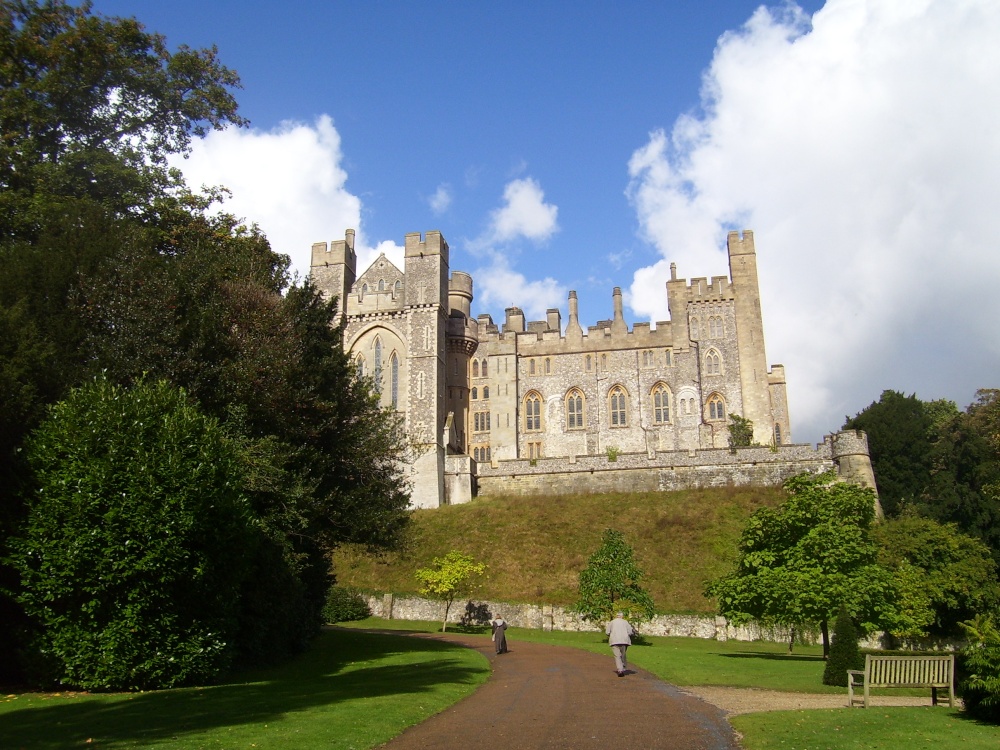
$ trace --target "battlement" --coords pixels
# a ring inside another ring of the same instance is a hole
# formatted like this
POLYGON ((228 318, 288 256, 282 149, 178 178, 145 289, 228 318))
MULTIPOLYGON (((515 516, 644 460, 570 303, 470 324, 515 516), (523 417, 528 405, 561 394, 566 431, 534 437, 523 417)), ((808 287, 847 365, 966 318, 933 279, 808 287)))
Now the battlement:
POLYGON ((423 257, 429 255, 442 255, 447 262, 449 247, 439 230, 426 231, 425 239, 419 232, 405 234, 405 257, 423 257))
POLYGON ((322 267, 337 264, 346 265, 353 273, 356 269, 355 238, 355 230, 347 229, 345 233, 345 239, 331 241, 328 246, 326 242, 312 243, 311 267, 322 267))
POLYGON ((727 249, 730 258, 740 255, 755 255, 755 249, 753 231, 748 229, 740 231, 732 231, 727 234, 727 249))

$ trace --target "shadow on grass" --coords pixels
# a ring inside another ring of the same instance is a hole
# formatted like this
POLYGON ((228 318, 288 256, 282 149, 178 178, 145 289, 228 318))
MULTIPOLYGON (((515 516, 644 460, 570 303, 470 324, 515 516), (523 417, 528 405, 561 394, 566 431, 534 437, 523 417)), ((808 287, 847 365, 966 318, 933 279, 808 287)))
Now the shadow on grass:
POLYGON ((291 663, 275 669, 240 675, 241 681, 215 686, 130 694, 95 695, 53 700, 52 704, 0 712, 0 748, 35 748, 42 750, 82 746, 93 740, 99 747, 111 748, 178 738, 221 727, 279 720, 287 713, 353 699, 425 692, 442 683, 466 683, 474 681, 477 672, 446 657, 462 647, 434 640, 336 630, 323 632, 309 651, 291 663), (433 661, 365 667, 361 663, 399 656, 402 662, 421 652, 438 652, 433 661))
POLYGON ((724 653, 716 652, 714 655, 725 658, 744 659, 756 659, 780 661, 824 662, 823 656, 787 654, 781 654, 757 652, 746 652, 724 653))

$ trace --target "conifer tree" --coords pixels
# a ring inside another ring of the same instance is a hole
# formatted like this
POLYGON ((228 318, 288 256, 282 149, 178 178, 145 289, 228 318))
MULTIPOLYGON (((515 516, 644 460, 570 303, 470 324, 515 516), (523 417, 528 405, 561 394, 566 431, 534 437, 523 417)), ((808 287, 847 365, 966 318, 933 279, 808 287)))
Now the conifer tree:
POLYGON ((864 663, 858 644, 858 633, 853 620, 846 608, 842 606, 836 619, 830 649, 823 676, 823 684, 847 687, 847 670, 863 669, 864 663))

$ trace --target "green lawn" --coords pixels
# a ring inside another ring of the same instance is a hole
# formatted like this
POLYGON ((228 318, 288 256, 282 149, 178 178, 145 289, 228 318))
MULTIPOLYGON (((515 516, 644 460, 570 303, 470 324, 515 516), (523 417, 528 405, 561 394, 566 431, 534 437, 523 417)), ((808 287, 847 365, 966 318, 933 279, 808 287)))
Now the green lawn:
MULTIPOLYGON (((743 736, 745 750, 920 750, 934 748, 961 748, 965 750, 996 750, 1000 745, 1000 727, 983 724, 967 718, 960 710, 941 707, 901 707, 897 708, 808 710, 755 713, 733 717, 731 723, 743 736)), ((711 685, 758 688, 792 692, 828 693, 846 695, 846 689, 822 685, 823 663, 820 646, 799 646, 789 655, 786 644, 735 641, 723 642, 695 638, 649 637, 649 645, 634 645, 629 651, 630 661, 667 681, 680 686, 711 685)), ((545 632, 511 627, 507 635, 514 649, 518 640, 581 648, 604 655, 610 652, 600 633, 545 632)), ((390 628, 434 632, 440 628, 440 623, 372 619, 352 626, 390 628)), ((876 694, 928 695, 928 691, 902 690, 876 692, 876 694)))
POLYGON ((488 661, 476 651, 435 641, 334 630, 322 633, 311 650, 293 663, 218 686, 131 694, 24 694, 0 697, 0 749, 63 750, 67 748, 146 748, 166 746, 173 748, 331 748, 360 750, 378 745, 461 699, 489 677, 488 661))
MULTIPOLYGON (((365 749, 375 747, 467 695, 489 676, 489 664, 478 652, 437 641, 347 630, 324 631, 312 650, 293 663, 218 686, 133 694, 28 694, 0 697, 0 748, 50 750, 69 748, 296 748, 365 749)), ((908 707, 767 712, 733 717, 747 750, 913 750, 960 747, 964 750, 996 750, 1000 745, 1000 728, 971 721, 956 709, 908 707)), ((818 647, 799 647, 789 656, 786 645, 651 637, 648 645, 635 645, 628 654, 634 663, 677 685, 727 685, 795 691, 845 693, 844 689, 820 685, 823 666, 818 647)), ((512 628, 507 633, 515 649, 518 640, 581 648, 611 657, 599 633, 562 633, 512 628)), ((424 632, 437 631, 439 623, 369 620, 351 626, 424 632)))

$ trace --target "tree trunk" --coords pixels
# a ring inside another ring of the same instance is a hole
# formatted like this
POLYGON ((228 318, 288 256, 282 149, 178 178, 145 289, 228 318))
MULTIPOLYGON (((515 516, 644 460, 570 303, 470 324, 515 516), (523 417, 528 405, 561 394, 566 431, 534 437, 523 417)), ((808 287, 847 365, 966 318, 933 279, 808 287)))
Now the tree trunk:
POLYGON ((824 619, 821 623, 821 628, 823 644, 823 657, 825 661, 829 656, 830 646, 830 642, 828 621, 824 619))
POLYGON ((445 601, 445 610, 442 628, 442 632, 446 632, 447 623, 447 619, 452 601, 449 599, 445 601))

